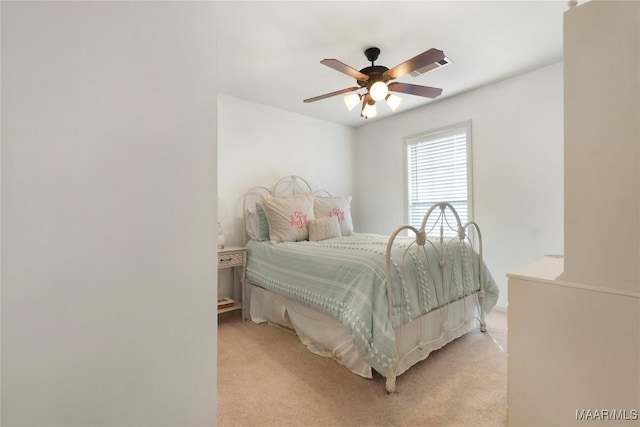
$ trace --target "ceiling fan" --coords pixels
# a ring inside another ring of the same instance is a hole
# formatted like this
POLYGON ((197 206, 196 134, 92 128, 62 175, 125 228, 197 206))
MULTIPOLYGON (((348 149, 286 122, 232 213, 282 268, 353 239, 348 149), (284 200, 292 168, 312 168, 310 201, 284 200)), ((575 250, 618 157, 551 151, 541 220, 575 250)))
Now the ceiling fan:
POLYGON ((356 79, 358 85, 304 100, 305 104, 347 93, 351 94, 345 96, 346 107, 351 111, 362 99, 361 116, 365 118, 375 117, 376 113, 375 105, 376 101, 385 100, 394 112, 401 101, 401 98, 388 92, 398 92, 430 98, 435 98, 442 93, 442 89, 399 82, 389 82, 410 73, 419 74, 449 63, 448 59, 441 50, 432 48, 390 69, 384 66, 374 65, 380 53, 380 49, 376 47, 370 47, 364 51, 366 58, 371 62, 371 66, 366 67, 358 71, 336 59, 325 59, 319 62, 325 65, 356 79), (363 94, 350 93, 365 87, 367 92, 363 94))

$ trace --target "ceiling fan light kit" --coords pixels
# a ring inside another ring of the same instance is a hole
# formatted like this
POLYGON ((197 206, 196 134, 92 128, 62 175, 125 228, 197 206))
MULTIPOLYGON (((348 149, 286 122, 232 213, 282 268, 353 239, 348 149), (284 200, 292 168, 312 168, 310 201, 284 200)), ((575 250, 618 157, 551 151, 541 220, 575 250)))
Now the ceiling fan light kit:
POLYGON ((366 119, 375 117, 377 114, 375 102, 385 100, 388 106, 395 112, 403 98, 388 92, 398 92, 431 98, 435 98, 442 93, 442 89, 399 82, 388 82, 405 75, 418 72, 422 73, 449 63, 443 52, 437 49, 430 49, 390 69, 384 66, 374 65, 380 53, 380 49, 372 47, 365 50, 365 55, 372 65, 359 70, 359 71, 335 59, 325 59, 321 61, 322 64, 355 78, 358 86, 347 88, 304 100, 305 104, 345 93, 344 100, 349 111, 353 110, 358 103, 362 100, 361 116, 366 119), (350 93, 366 87, 366 93, 362 94, 356 93, 350 93))
POLYGON ((356 93, 350 93, 352 94, 345 95, 344 98, 345 104, 350 112, 351 111, 355 108, 355 106, 359 104, 361 99, 361 95, 356 93))
POLYGON ((369 87, 369 92, 371 96, 375 101, 379 101, 385 99, 389 91, 386 83, 382 80, 378 80, 369 87))
POLYGON ((365 119, 372 118, 376 116, 377 112, 374 104, 372 104, 367 103, 364 107, 361 114, 365 119))
POLYGON ((402 98, 396 95, 390 94, 388 94, 385 99, 388 105, 393 112, 395 112, 399 106, 402 101, 402 98))

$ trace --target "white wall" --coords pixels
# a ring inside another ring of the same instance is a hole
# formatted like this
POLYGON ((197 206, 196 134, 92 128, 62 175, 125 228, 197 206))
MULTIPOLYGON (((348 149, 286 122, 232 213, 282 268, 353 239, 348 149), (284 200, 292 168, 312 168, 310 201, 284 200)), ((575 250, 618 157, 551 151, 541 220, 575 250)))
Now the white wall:
POLYGON ((565 150, 567 157, 565 164, 566 247, 564 280, 640 293, 640 32, 640 3, 621 1, 595 1, 572 9, 565 14, 564 48, 566 53, 565 112, 565 150), (592 52, 599 52, 616 59, 615 66, 601 62, 592 63, 592 52))
MULTIPOLYGON (((353 190, 353 159, 354 130, 349 127, 312 118, 225 95, 218 94, 218 172, 219 215, 225 236, 225 245, 243 245, 243 229, 242 206, 244 194, 253 187, 260 186, 270 187, 285 175, 298 175, 307 180, 314 190, 323 189, 335 195, 350 195, 353 190)), ((219 282, 219 295, 224 296, 234 295, 230 270, 220 271, 219 282)), ((236 292, 239 292, 239 283, 236 279, 236 292)))
POLYGON ((474 220, 478 222, 484 238, 484 257, 501 291, 498 306, 507 307, 506 273, 516 267, 549 253, 563 253, 563 64, 558 63, 532 72, 490 85, 358 128, 356 135, 354 215, 358 230, 386 234, 407 221, 404 217, 405 205, 403 147, 406 136, 468 120, 472 120, 472 141, 474 220))
POLYGON ((316 119, 228 96, 218 94, 218 142, 219 164, 218 188, 220 201, 220 212, 228 244, 242 244, 242 197, 251 188, 257 186, 271 186, 281 177, 294 174, 305 178, 314 189, 324 189, 335 195, 349 195, 353 190, 353 150, 354 130, 349 127, 316 119))
POLYGON ((216 367, 215 257, 216 175, 215 2, 2 2, 2 302, 2 425, 62 426, 139 425, 215 425, 216 367))

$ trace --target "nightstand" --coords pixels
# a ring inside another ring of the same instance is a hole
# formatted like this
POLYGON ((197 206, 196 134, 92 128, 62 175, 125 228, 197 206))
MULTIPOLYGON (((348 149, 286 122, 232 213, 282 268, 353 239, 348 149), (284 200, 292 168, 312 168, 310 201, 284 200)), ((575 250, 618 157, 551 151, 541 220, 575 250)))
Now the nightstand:
POLYGON ((242 310, 242 319, 244 322, 245 316, 245 284, 247 255, 246 248, 229 246, 218 250, 218 270, 229 268, 233 269, 232 277, 233 281, 233 295, 226 297, 218 297, 218 314, 236 310, 242 310), (237 300, 235 281, 237 267, 241 269, 241 274, 240 278, 241 286, 241 299, 237 300))

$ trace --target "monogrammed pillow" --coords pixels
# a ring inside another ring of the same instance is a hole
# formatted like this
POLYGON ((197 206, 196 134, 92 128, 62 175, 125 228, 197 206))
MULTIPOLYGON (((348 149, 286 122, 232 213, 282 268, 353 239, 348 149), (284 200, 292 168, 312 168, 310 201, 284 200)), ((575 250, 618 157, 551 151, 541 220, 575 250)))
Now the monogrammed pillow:
POLYGON ((350 208, 351 196, 345 197, 316 197, 314 201, 314 217, 319 218, 336 216, 340 224, 341 232, 342 236, 348 236, 353 234, 353 226, 350 208))
POLYGON ((308 221, 314 218, 314 213, 313 209, 314 197, 312 194, 308 193, 303 195, 297 195, 281 197, 267 196, 263 196, 263 206, 269 226, 270 242, 275 243, 293 241, 308 240, 308 221))

